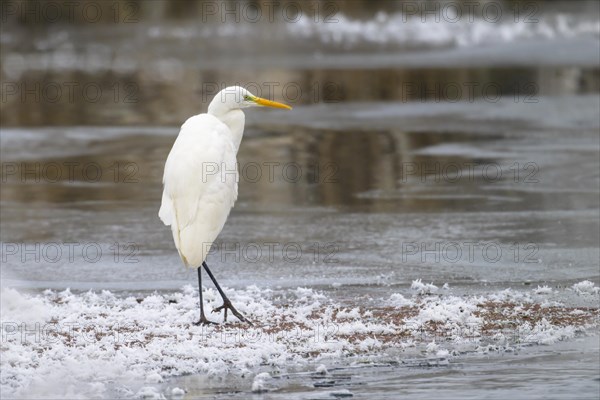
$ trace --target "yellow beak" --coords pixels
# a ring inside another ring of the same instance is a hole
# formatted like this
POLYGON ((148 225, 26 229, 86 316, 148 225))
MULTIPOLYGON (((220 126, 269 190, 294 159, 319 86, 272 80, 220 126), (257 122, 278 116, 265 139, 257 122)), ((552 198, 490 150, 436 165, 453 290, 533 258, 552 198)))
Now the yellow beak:
POLYGON ((273 101, 258 97, 253 98, 254 102, 262 106, 264 106, 283 109, 291 110, 292 108, 291 106, 281 103, 273 101))

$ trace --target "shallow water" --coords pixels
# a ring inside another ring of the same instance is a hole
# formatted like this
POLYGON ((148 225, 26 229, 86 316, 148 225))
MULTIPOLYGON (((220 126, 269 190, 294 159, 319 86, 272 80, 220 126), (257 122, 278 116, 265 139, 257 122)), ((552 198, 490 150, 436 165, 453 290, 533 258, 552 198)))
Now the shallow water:
MULTIPOLYGON (((289 39, 292 51, 266 46, 262 57, 245 56, 232 68, 230 53, 198 63, 196 53, 171 47, 173 39, 195 32, 189 19, 182 27, 141 24, 94 39, 71 39, 77 28, 51 30, 45 45, 36 35, 26 63, 14 58, 19 44, 32 39, 20 33, 3 37, 3 82, 22 84, 64 82, 98 83, 110 95, 97 103, 77 101, 23 101, 17 96, 2 102, 1 156, 3 165, 1 201, 2 285, 36 293, 43 289, 110 290, 119 296, 178 293, 184 284, 196 284, 195 272, 182 269, 169 232, 158 219, 163 163, 183 119, 204 109, 209 90, 203 83, 243 82, 267 90, 271 78, 303 87, 302 95, 291 100, 293 112, 248 110, 246 133, 238 156, 241 174, 238 201, 208 260, 221 283, 232 291, 254 285, 284 297, 298 287, 311 287, 343 307, 377 306, 394 292, 412 296, 411 283, 418 279, 450 287, 454 295, 488 295, 510 288, 527 293, 544 284, 556 290, 548 299, 567 306, 598 307, 598 295, 580 295, 569 287, 584 280, 600 283, 600 137, 600 77, 597 33, 584 33, 520 36, 498 42, 484 36, 482 42, 453 45, 445 35, 442 41, 403 43, 402 36, 385 38, 381 48, 360 37, 343 52, 330 51, 329 34, 300 27, 285 34, 306 39, 289 39), (86 70, 90 48, 103 51, 116 42, 115 58, 148 31, 156 44, 153 56, 142 48, 132 52, 133 67, 86 70), (74 65, 46 67, 51 54, 61 54, 74 65), (472 93, 467 90, 472 81, 478 84, 472 93)), ((597 336, 586 336, 545 346, 522 347, 516 352, 462 353, 449 342, 445 346, 458 352, 447 365, 438 365, 416 350, 399 350, 384 356, 316 360, 308 365, 292 366, 267 384, 269 393, 253 394, 256 398, 334 398, 352 394, 357 398, 547 398, 598 398, 600 361, 597 336), (315 376, 314 371, 323 362, 331 375, 315 376)), ((224 377, 196 373, 167 379, 156 387, 169 397, 171 387, 184 387, 191 398, 247 398, 256 372, 271 371, 265 364, 243 376, 233 373, 224 377)), ((573 20, 587 18, 584 6, 573 20)), ((286 93, 276 90, 270 97, 282 99, 286 93)), ((338 26, 353 32, 352 23, 338 26)))
MULTIPOLYGON (((406 131, 390 127, 386 121, 404 110, 404 104, 364 104, 356 108, 365 114, 338 129, 300 125, 303 118, 314 124, 328 125, 330 107, 311 107, 297 111, 301 116, 287 123, 270 114, 250 114, 248 132, 239 154, 241 176, 239 201, 212 254, 210 262, 218 268, 226 285, 234 287, 256 282, 272 288, 294 285, 368 284, 405 285, 418 278, 455 285, 481 281, 505 287, 535 284, 567 285, 585 279, 597 279, 598 239, 598 138, 593 128, 598 125, 598 96, 547 97, 532 105, 474 103, 457 106, 437 116, 431 104, 411 105, 410 125, 426 124, 425 129, 406 131), (582 123, 566 128, 564 120, 551 121, 546 118, 547 110, 560 106, 567 115, 581 114, 582 123), (467 132, 448 131, 448 120, 469 125, 467 132), (370 120, 377 126, 367 130, 370 120), (299 267, 308 273, 297 274, 299 267)), ((162 164, 176 133, 175 127, 158 129, 81 127, 42 129, 3 128, 3 159, 12 167, 3 188, 3 221, 12 228, 3 230, 2 242, 45 243, 37 258, 27 255, 23 245, 6 259, 2 278, 28 281, 25 286, 86 288, 173 289, 193 280, 193 274, 183 272, 171 246, 170 231, 163 229, 156 216, 162 164), (83 237, 101 251, 98 262, 85 262, 83 237), (81 246, 68 255, 67 242, 81 242, 81 246), (62 166, 60 180, 52 166, 62 166), (18 224, 24 218, 41 223, 18 224), (64 165, 72 165, 71 176, 64 165)), ((342 105, 334 105, 332 113, 344 112, 342 105)))
MULTIPOLYGON (((369 397, 374 399, 407 398, 428 399, 434 391, 441 398, 494 399, 518 398, 523 399, 562 399, 571 397, 575 392, 580 399, 595 399, 600 383, 594 370, 587 367, 597 361, 598 344, 596 338, 588 338, 568 343, 561 343, 551 350, 525 348, 517 354, 510 353, 481 356, 467 356, 459 362, 455 362, 442 366, 437 365, 435 360, 423 358, 411 358, 405 354, 403 362, 387 359, 365 365, 355 361, 350 365, 330 366, 326 377, 311 372, 294 372, 275 378, 271 382, 273 391, 265 395, 255 395, 256 398, 281 399, 329 399, 350 397, 355 398, 369 397)), ((249 384, 235 377, 224 377, 227 383, 217 380, 206 380, 201 377, 193 376, 173 380, 172 384, 189 387, 204 387, 203 391, 190 391, 189 395, 194 398, 247 398, 244 390, 249 384)))

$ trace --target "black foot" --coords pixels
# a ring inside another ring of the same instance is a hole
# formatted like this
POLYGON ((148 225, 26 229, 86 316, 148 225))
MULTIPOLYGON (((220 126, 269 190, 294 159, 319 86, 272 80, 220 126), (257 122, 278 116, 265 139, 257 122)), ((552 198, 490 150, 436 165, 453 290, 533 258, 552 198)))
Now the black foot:
POLYGON ((214 325, 218 325, 218 323, 209 320, 203 315, 202 314, 199 320, 200 321, 195 322, 194 325, 200 326, 214 325))
POLYGON ((224 309, 224 322, 227 322, 227 316, 228 310, 231 310, 232 314, 236 317, 241 321, 247 323, 252 326, 253 326, 252 322, 245 318, 233 305, 228 299, 223 301, 225 302, 220 306, 216 308, 212 311, 214 313, 219 312, 224 309))

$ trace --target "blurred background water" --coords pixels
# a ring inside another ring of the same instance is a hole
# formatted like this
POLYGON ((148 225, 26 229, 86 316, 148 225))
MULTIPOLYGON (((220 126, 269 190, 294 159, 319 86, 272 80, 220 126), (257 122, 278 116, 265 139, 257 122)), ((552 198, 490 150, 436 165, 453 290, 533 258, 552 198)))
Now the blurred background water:
MULTIPOLYGON (((338 1, 310 2, 116 1, 80 1, 71 6, 52 6, 42 1, 3 2, 0 44, 2 189, 1 194, 2 284, 31 289, 60 288, 131 291, 174 290, 194 281, 194 273, 182 270, 169 231, 158 219, 163 164, 180 126, 187 117, 204 111, 213 95, 226 85, 241 84, 256 94, 292 104, 294 111, 250 110, 239 156, 241 175, 238 202, 209 260, 222 283, 232 288, 254 284, 283 291, 300 285, 313 286, 351 304, 362 293, 374 299, 392 291, 407 291, 413 279, 449 284, 460 293, 481 293, 505 287, 528 288, 537 284, 563 288, 585 279, 599 283, 600 177, 600 10, 598 1, 338 1)), ((597 394, 597 355, 586 360, 586 396, 597 394)), ((539 371, 544 361, 526 364, 542 388, 552 376, 539 371)), ((366 380, 386 397, 397 385, 366 380)), ((571 304, 590 303, 575 296, 559 299, 571 304)), ((564 369, 577 359, 565 357, 564 369)), ((416 397, 430 397, 425 387, 416 397)))

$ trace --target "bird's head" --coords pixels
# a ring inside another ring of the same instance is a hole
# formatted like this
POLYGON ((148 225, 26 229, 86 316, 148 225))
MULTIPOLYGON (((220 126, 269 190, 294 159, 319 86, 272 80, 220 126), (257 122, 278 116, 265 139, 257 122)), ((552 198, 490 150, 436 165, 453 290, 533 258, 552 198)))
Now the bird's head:
POLYGON ((213 109, 222 109, 224 108, 230 110, 246 108, 260 106, 278 108, 290 110, 293 108, 288 105, 273 101, 256 96, 246 89, 239 86, 231 86, 222 90, 214 97, 209 106, 209 113, 213 109))

